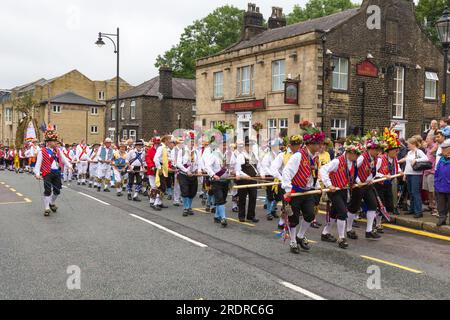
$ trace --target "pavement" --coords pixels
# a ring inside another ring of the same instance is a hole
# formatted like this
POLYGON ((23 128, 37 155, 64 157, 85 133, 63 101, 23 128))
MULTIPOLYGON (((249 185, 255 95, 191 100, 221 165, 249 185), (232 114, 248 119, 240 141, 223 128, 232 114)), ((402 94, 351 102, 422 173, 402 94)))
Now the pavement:
MULTIPOLYGON (((412 232, 388 228, 380 241, 363 240, 364 222, 356 230, 361 240, 351 241, 349 250, 338 249, 337 245, 320 242, 320 230, 310 230, 308 237, 313 242, 311 251, 295 255, 289 254, 289 246, 277 237, 276 222, 266 221, 262 198, 258 200, 258 215, 261 223, 239 223, 235 214, 228 208, 227 213, 232 220, 226 230, 213 222, 213 216, 204 212, 198 198, 194 203, 196 215, 192 217, 182 217, 181 209, 173 206, 160 212, 154 212, 146 201, 140 203, 130 202, 111 193, 105 193, 72 184, 66 185, 58 202, 59 211, 47 218, 43 216, 42 187, 32 176, 2 171, 0 175, 0 245, 0 299, 120 299, 243 300, 297 300, 346 299, 351 300, 450 299, 450 240, 434 238, 412 232), (67 283, 71 279, 70 266, 80 269, 80 290, 71 290, 67 283)), ((319 222, 324 222, 324 215, 319 215, 319 222)))

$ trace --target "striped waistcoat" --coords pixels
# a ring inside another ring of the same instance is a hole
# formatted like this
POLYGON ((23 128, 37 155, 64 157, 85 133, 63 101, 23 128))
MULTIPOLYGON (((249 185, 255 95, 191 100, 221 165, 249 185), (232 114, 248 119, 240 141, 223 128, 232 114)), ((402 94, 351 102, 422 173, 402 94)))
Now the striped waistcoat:
POLYGON ((306 188, 309 178, 313 175, 317 176, 317 172, 319 164, 319 160, 317 156, 313 159, 314 165, 311 164, 308 150, 305 148, 303 148, 297 152, 300 152, 302 156, 298 170, 296 174, 292 180, 292 186, 303 189, 306 188))
POLYGON ((362 155, 364 160, 363 161, 361 165, 358 169, 358 176, 361 182, 365 183, 370 175, 373 174, 374 177, 376 173, 376 168, 377 158, 375 158, 372 162, 370 156, 368 152, 366 152, 362 155))
POLYGON ((340 189, 346 188, 349 184, 349 174, 350 176, 351 177, 355 177, 356 180, 356 170, 355 165, 354 163, 348 175, 348 171, 346 155, 344 154, 337 159, 339 159, 339 163, 338 170, 335 172, 331 172, 330 175, 330 179, 332 183, 333 186, 340 189))

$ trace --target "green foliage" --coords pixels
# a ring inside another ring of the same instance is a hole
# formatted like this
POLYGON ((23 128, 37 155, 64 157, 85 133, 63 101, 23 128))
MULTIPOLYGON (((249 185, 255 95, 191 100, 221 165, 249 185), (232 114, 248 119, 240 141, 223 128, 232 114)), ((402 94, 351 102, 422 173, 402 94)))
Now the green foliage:
POLYGON ((27 116, 31 115, 31 114, 33 107, 34 107, 38 106, 38 102, 34 99, 32 94, 30 93, 25 94, 25 95, 17 97, 13 100, 13 105, 16 110, 23 113, 27 116))
POLYGON ((354 3, 350 0, 310 0, 303 9, 300 5, 294 6, 293 10, 287 17, 288 24, 292 24, 300 22, 325 16, 339 12, 345 10, 359 7, 359 5, 354 3))
POLYGON ((445 6, 450 6, 450 0, 420 0, 416 8, 416 16, 418 21, 422 26, 426 22, 425 30, 428 35, 436 44, 440 45, 440 43, 436 29, 435 24, 437 21, 442 16, 445 6))
POLYGON ((175 77, 190 78, 195 79, 196 60, 219 52, 240 40, 244 11, 232 6, 226 5, 215 10, 205 18, 195 21, 185 29, 180 39, 180 42, 162 55, 157 57, 155 66, 158 68, 162 66, 168 66, 173 69, 175 77))

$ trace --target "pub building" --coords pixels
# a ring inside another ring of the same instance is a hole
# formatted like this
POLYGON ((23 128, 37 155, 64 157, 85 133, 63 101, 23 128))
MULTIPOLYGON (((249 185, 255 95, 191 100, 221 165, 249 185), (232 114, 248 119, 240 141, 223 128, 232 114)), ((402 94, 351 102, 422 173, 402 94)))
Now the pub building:
POLYGON ((285 17, 281 8, 274 7, 266 28, 263 16, 257 6, 250 3, 244 17, 244 23, 241 40, 220 53, 198 60, 196 73, 197 87, 197 105, 196 126, 206 130, 221 122, 232 123, 237 129, 237 135, 246 135, 255 123, 263 124, 263 134, 273 138, 284 130, 290 135, 298 133, 301 120, 312 121, 334 139, 352 134, 359 134, 373 128, 383 128, 394 123, 401 137, 409 137, 426 129, 431 120, 441 116, 441 99, 443 72, 443 51, 427 37, 419 21, 415 17, 415 6, 413 0, 364 0, 359 8, 347 10, 328 16, 287 26, 285 17))

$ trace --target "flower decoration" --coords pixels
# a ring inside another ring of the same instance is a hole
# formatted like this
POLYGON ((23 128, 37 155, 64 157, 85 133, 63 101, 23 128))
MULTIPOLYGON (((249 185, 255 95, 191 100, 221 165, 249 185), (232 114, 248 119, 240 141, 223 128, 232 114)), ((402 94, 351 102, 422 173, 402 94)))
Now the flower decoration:
POLYGON ((46 142, 53 141, 58 141, 58 135, 53 125, 49 124, 46 129, 45 132, 45 140, 46 142))
POLYGON ((401 144, 401 143, 396 132, 391 130, 387 128, 385 128, 383 134, 383 139, 385 142, 385 150, 387 151, 400 148, 401 144))
POLYGON ((361 154, 365 152, 367 150, 366 149, 360 138, 358 138, 353 136, 349 136, 346 141, 344 145, 344 147, 345 151, 350 153, 361 154))
POLYGON ((257 132, 261 131, 263 128, 263 124, 259 122, 255 122, 257 123, 254 123, 252 127, 253 127, 253 129, 257 132))
POLYGON ((326 137, 324 133, 320 130, 316 128, 312 127, 311 127, 307 129, 305 134, 303 135, 303 139, 306 145, 307 144, 320 144, 324 143, 326 137))
POLYGON ((382 135, 377 131, 379 130, 371 130, 363 137, 362 141, 365 145, 367 149, 385 149, 387 146, 386 142, 382 135))

